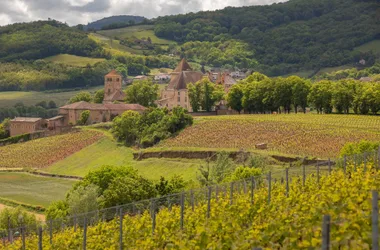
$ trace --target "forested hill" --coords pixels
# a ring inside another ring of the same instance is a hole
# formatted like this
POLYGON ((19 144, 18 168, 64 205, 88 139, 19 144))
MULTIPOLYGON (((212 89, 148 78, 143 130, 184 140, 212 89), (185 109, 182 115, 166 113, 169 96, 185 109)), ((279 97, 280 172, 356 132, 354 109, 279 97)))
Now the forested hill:
POLYGON ((212 42, 223 41, 231 39, 240 39, 247 42, 255 53, 253 57, 258 60, 258 69, 269 75, 281 75, 305 69, 317 69, 323 67, 331 67, 356 62, 362 58, 373 57, 370 53, 364 55, 354 51, 355 47, 380 37, 380 2, 376 0, 291 0, 285 3, 266 6, 255 6, 234 8, 230 7, 221 10, 160 17, 156 19, 155 32, 157 36, 181 42, 197 41, 212 42))
POLYGON ((104 56, 104 50, 94 41, 89 39, 86 33, 75 28, 71 28, 65 24, 52 20, 54 21, 39 21, 28 23, 19 23, 0 27, 0 62, 6 62, 23 59, 26 60, 32 60, 39 59, 59 54, 71 54, 81 56, 100 57, 104 56))
POLYGON ((118 16, 113 16, 104 18, 100 20, 95 21, 85 26, 84 27, 85 30, 100 30, 104 28, 115 26, 115 28, 128 24, 137 24, 142 22, 146 19, 145 18, 141 16, 122 15, 118 16))

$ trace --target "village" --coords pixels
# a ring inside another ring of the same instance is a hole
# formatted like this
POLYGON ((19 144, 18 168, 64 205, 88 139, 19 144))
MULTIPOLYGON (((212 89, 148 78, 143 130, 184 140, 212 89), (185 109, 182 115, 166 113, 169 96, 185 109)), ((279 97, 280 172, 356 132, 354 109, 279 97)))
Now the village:
MULTIPOLYGON (((129 104, 125 103, 125 94, 123 91, 123 82, 126 82, 122 75, 115 70, 113 70, 104 76, 104 98, 102 104, 81 101, 65 105, 59 108, 58 116, 47 119, 32 117, 16 117, 10 121, 10 136, 15 136, 25 134, 30 134, 46 130, 53 131, 77 125, 79 119, 82 113, 88 110, 90 113, 87 124, 92 124, 111 121, 116 117, 129 110, 136 111, 141 113, 147 108, 139 104, 129 104)), ((169 74, 160 73, 154 77, 154 82, 161 83, 169 82, 167 86, 161 90, 159 100, 155 101, 158 107, 172 109, 175 107, 180 106, 192 113, 187 85, 192 83, 196 83, 204 78, 208 78, 213 83, 222 87, 227 95, 230 88, 240 80, 245 78, 245 74, 242 71, 230 72, 215 71, 202 73, 201 71, 194 71, 184 57, 175 69, 169 74)), ((225 101, 221 101, 215 108, 218 114, 231 114, 236 112, 227 108, 225 101)), ((143 80, 147 80, 150 78, 141 75, 133 78, 133 82, 137 82, 143 80)))

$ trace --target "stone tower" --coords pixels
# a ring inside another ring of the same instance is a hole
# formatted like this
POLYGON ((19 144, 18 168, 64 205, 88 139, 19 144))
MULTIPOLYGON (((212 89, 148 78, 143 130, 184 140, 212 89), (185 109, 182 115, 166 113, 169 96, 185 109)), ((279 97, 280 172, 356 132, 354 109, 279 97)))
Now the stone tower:
POLYGON ((122 102, 125 98, 125 94, 122 90, 122 77, 116 70, 112 70, 111 72, 106 75, 105 74, 104 97, 103 103, 112 103, 116 101, 122 102))

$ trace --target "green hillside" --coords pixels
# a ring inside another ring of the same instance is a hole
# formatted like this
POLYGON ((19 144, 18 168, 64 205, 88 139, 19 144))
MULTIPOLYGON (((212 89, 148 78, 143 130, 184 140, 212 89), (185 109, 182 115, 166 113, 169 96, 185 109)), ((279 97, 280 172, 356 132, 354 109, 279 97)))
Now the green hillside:
POLYGON ((98 31, 97 33, 101 34, 101 35, 113 38, 117 37, 120 40, 128 38, 132 38, 132 37, 140 39, 150 37, 152 41, 152 43, 157 44, 169 44, 174 42, 171 42, 171 41, 157 37, 154 32, 154 26, 152 25, 137 25, 139 26, 135 26, 117 29, 107 30, 98 31))
POLYGON ((63 160, 57 162, 42 171, 44 171, 51 173, 68 175, 85 176, 89 171, 98 169, 103 165, 126 166, 132 166, 138 170, 141 175, 152 180, 158 180, 160 176, 171 177, 175 175, 181 175, 186 180, 195 179, 197 168, 205 161, 199 160, 173 159, 148 159, 140 161, 133 160, 132 149, 116 143, 111 137, 107 136, 95 143, 68 157, 63 160))
MULTIPOLYGON (((367 1, 349 0, 291 0, 284 3, 267 6, 255 6, 235 8, 230 6, 222 10, 202 12, 160 17, 156 19, 155 33, 158 37, 172 40, 182 43, 199 41, 203 43, 210 42, 217 42, 222 43, 227 40, 238 39, 246 42, 255 53, 249 59, 256 59, 259 63, 256 69, 270 75, 282 75, 293 72, 339 66, 357 62, 362 58, 367 59, 374 56, 361 50, 353 50, 357 47, 379 38, 379 32, 377 20, 378 1, 372 0, 367 1)), ((213 66, 225 66, 222 61, 216 61, 213 66)), ((212 58, 214 54, 210 52, 208 57, 212 58)), ((366 45, 375 47, 376 43, 366 45)))
POLYGON ((60 54, 58 55, 53 56, 49 57, 43 59, 46 61, 56 63, 62 63, 70 66, 79 67, 87 67, 85 66, 90 65, 92 66, 97 63, 106 60, 103 58, 96 58, 84 57, 66 54, 60 54))
POLYGON ((371 51, 377 54, 380 54, 380 40, 375 40, 371 41, 355 48, 355 50, 362 52, 369 52, 371 51))
POLYGON ((74 96, 78 93, 82 91, 87 91, 91 93, 95 93, 98 89, 103 89, 103 85, 82 90, 77 90, 57 92, 41 92, 27 91, 29 92, 23 91, 14 91, 0 92, 0 108, 11 107, 20 102, 21 102, 26 106, 30 106, 42 101, 46 101, 48 102, 52 100, 56 103, 58 107, 66 104, 70 98, 74 96))
POLYGON ((11 25, 0 27, 0 61, 11 61, 23 59, 26 60, 32 60, 39 59, 60 54, 69 54, 81 56, 100 57, 104 57, 104 52, 100 46, 92 40, 88 38, 86 33, 75 28, 71 28, 65 24, 52 20, 54 21, 39 21, 28 23, 18 23, 11 25))

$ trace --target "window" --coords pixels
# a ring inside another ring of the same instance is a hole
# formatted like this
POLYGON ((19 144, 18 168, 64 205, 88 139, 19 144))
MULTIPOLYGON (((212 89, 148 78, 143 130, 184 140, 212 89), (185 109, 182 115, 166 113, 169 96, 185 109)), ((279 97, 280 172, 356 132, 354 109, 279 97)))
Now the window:
POLYGON ((108 89, 108 95, 110 95, 111 91, 112 90, 108 89))
POLYGON ((178 96, 178 102, 180 102, 180 96, 178 96))
POLYGON ((118 78, 115 80, 118 82, 121 80, 118 78))
POLYGON ((180 96, 180 92, 178 90, 178 96, 180 96))
POLYGON ((112 78, 107 78, 107 80, 108 82, 112 82, 112 78))
POLYGON ((185 96, 185 102, 187 102, 187 96, 185 96))

